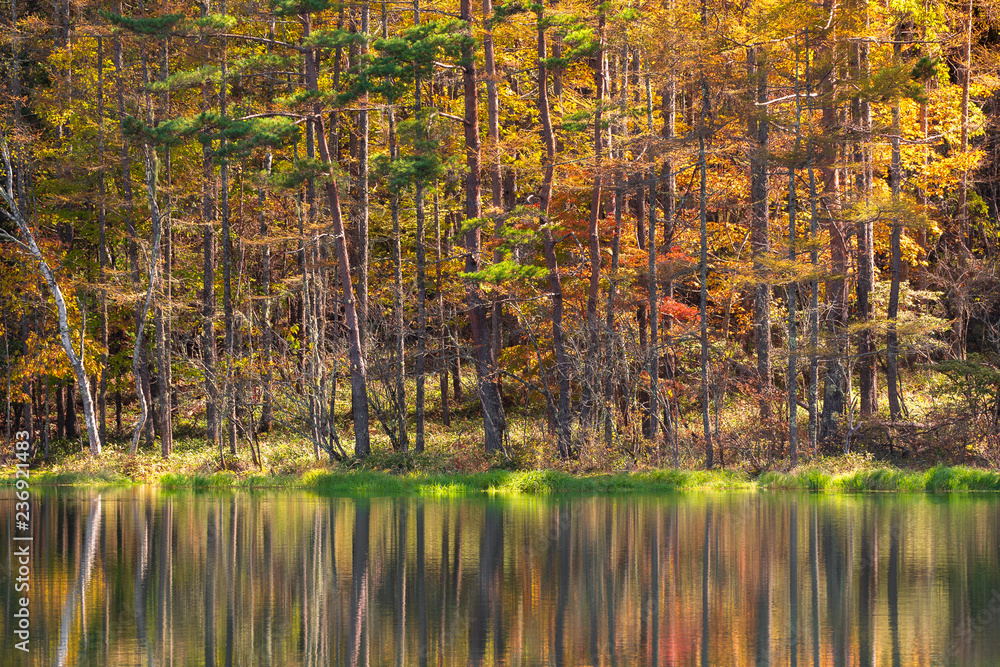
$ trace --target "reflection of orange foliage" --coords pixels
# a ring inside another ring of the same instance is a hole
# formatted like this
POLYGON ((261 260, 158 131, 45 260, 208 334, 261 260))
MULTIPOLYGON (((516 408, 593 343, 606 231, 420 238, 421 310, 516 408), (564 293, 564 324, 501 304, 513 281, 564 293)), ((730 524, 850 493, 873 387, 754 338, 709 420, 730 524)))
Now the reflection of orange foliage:
POLYGON ((660 315, 664 317, 670 317, 679 322, 685 322, 693 320, 698 317, 698 309, 694 307, 686 305, 668 297, 665 297, 660 300, 659 309, 660 315))

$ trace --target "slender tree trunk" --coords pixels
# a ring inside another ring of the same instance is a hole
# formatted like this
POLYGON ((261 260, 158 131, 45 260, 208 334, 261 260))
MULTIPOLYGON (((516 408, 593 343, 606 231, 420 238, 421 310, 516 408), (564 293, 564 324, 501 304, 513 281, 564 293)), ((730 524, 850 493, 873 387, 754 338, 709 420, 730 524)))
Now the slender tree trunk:
MULTIPOLYGON (((650 404, 649 408, 650 430, 650 438, 659 454, 659 383, 660 351, 658 334, 659 314, 659 289, 656 265, 656 224, 657 190, 655 158, 650 156, 651 165, 648 172, 649 181, 646 190, 648 197, 648 209, 646 250, 648 259, 647 308, 649 335, 648 373, 650 380, 650 404)), ((653 109, 649 65, 647 60, 645 79, 647 131, 653 135, 653 109)))
MULTIPOLYGON (((171 356, 171 251, 171 213, 170 184, 171 154, 169 146, 165 146, 163 150, 164 157, 163 168, 167 189, 162 217, 163 256, 152 261, 162 261, 162 276, 157 287, 157 299, 154 315, 156 338, 155 344, 159 374, 157 397, 160 415, 161 454, 166 460, 172 452, 172 416, 171 395, 172 379, 171 356)), ((160 79, 165 80, 169 73, 168 44, 164 39, 161 43, 161 56, 160 79)), ((161 116, 165 118, 168 114, 169 94, 163 93, 160 100, 161 116)))
MULTIPOLYGON (((498 373, 487 326, 486 305, 478 286, 468 281, 467 292, 479 390, 484 420, 485 450, 491 452, 501 449, 506 435, 506 422, 498 384, 498 373)), ((471 39, 462 45, 462 61, 464 97, 464 127, 466 158, 468 173, 466 177, 466 220, 479 219, 482 215, 480 177, 481 152, 478 122, 478 107, 477 78, 473 46, 471 39)), ((481 269, 481 234, 478 226, 465 234, 465 273, 473 273, 481 269)), ((472 27, 471 0, 460 0, 460 18, 468 24, 471 33, 472 27)))
MULTIPOLYGON (((423 179, 418 175, 415 185, 416 233, 416 277, 417 299, 417 350, 415 362, 416 383, 415 400, 415 449, 418 453, 425 450, 425 403, 427 310, 426 303, 426 267, 424 189, 423 179)), ((422 135, 425 131, 425 121, 422 117, 421 78, 417 73, 414 84, 414 111, 422 135)), ((414 24, 419 25, 421 20, 419 0, 414 0, 414 24)))
MULTIPOLYGON (((787 372, 789 435, 789 453, 793 467, 798 465, 797 368, 798 355, 797 338, 797 318, 796 314, 798 283, 792 280, 787 286, 788 328, 788 368, 787 372)), ((794 268, 797 261, 797 199, 795 162, 789 164, 788 175, 788 253, 789 261, 794 268)), ((796 113, 795 120, 795 133, 794 160, 800 160, 801 142, 801 119, 802 113, 800 97, 799 78, 800 55, 798 39, 796 35, 795 50, 794 92, 796 113)))
MULTIPOLYGON (((707 302, 708 258, 707 214, 707 172, 706 139, 710 101, 707 78, 702 70, 701 83, 702 101, 698 129, 699 145, 700 189, 699 217, 700 221, 700 349, 702 417, 706 457, 706 468, 711 469, 714 464, 714 457, 709 412, 710 403, 709 370, 709 351, 707 302)), ((708 18, 706 0, 701 0, 701 13, 702 29, 706 31, 708 18)))
MULTIPOLYGON (((898 344, 897 323, 900 287, 901 243, 901 226, 899 218, 896 214, 892 220, 890 247, 890 262, 891 280, 889 300, 887 312, 888 325, 887 330, 886 373, 890 418, 894 421, 899 419, 901 411, 898 378, 898 344)), ((900 137, 900 101, 894 100, 892 110, 892 152, 890 170, 890 183, 894 205, 899 203, 902 175, 900 137)), ((894 60, 898 62, 901 55, 900 38, 894 41, 894 60)))
POLYGON ((99 430, 101 442, 107 442, 107 395, 109 333, 106 273, 109 262, 107 247, 107 209, 104 117, 104 42, 102 37, 97 37, 97 48, 98 77, 97 86, 98 144, 98 157, 100 168, 98 174, 98 197, 99 201, 98 216, 99 234, 98 238, 99 280, 101 287, 99 292, 100 308, 100 342, 101 346, 100 371, 97 400, 99 416, 99 430))
POLYGON ((769 65, 761 47, 749 47, 747 54, 748 86, 751 90, 750 97, 756 104, 751 105, 748 117, 748 132, 753 143, 750 152, 750 190, 751 240, 754 268, 754 329, 756 346, 758 385, 761 393, 758 404, 762 422, 770 417, 770 393, 773 387, 771 353, 771 287, 767 279, 766 259, 770 252, 769 225, 768 156, 769 121, 767 117, 768 73, 769 65))
POLYGON ((440 210, 438 190, 436 186, 434 193, 434 219, 436 235, 435 282, 437 292, 439 336, 438 350, 439 360, 439 381, 442 415, 442 422, 445 427, 450 427, 450 412, 448 396, 448 361, 446 357, 448 348, 442 275, 442 234, 440 220, 440 210))
MULTIPOLYGON (((599 226, 601 210, 603 155, 603 115, 605 71, 604 47, 606 18, 602 10, 598 19, 599 46, 596 53, 592 56, 596 106, 593 132, 594 170, 588 229, 590 261, 590 272, 586 313, 589 338, 589 348, 587 354, 587 379, 584 385, 587 394, 594 394, 589 402, 585 397, 583 409, 586 412, 593 410, 591 402, 595 403, 600 394, 598 379, 601 374, 598 370, 600 354, 600 322, 598 316, 598 300, 600 293, 601 259, 600 236, 599 226), (598 390, 591 392, 591 386, 598 390)), ((597 418, 598 412, 594 411, 593 418, 597 418)), ((585 415, 581 420, 588 421, 585 415)))
MULTIPOLYGON (((821 201, 823 216, 830 239, 831 274, 826 280, 827 308, 826 327, 831 340, 831 350, 826 359, 826 372, 824 380, 823 407, 819 437, 822 441, 837 437, 841 418, 847 409, 845 393, 846 381, 843 363, 846 355, 845 320, 847 309, 846 277, 848 254, 846 227, 840 219, 840 171, 837 164, 837 138, 839 125, 837 102, 836 31, 835 27, 829 30, 823 52, 816 54, 828 67, 820 96, 822 103, 821 124, 823 135, 819 159, 823 182, 821 201)), ((835 11, 832 0, 825 0, 824 9, 828 12, 835 11)))
MULTIPOLYGON (((207 438, 213 446, 219 446, 221 455, 221 443, 219 399, 219 390, 217 381, 215 321, 216 307, 215 284, 215 238, 214 229, 215 219, 214 174, 212 141, 203 142, 202 163, 203 284, 202 313, 202 357, 205 379, 207 438)), ((208 88, 203 89, 203 111, 207 112, 210 108, 208 88)))
MULTIPOLYGON (((364 351, 362 345, 356 298, 353 289, 346 236, 342 215, 339 188, 336 178, 329 178, 325 183, 329 213, 333 224, 334 247, 342 285, 345 315, 344 321, 348 334, 353 420, 355 440, 355 456, 364 460, 370 453, 369 415, 367 391, 367 369, 364 351)), ((318 142, 320 159, 332 168, 333 162, 318 103, 311 119, 318 142)), ((305 56, 306 85, 309 90, 318 92, 318 66, 315 52, 307 50, 305 56)), ((311 27, 307 15, 303 23, 304 36, 308 37, 311 27)))
MULTIPOLYGON (((403 309, 402 252, 400 222, 399 197, 398 193, 394 187, 390 197, 390 202, 393 234, 393 267, 394 285, 393 289, 394 309, 394 333, 395 389, 396 421, 397 425, 395 445, 398 451, 408 452, 407 415, 407 408, 404 382, 405 378, 405 338, 403 309)), ((387 110, 389 122, 389 142, 390 160, 394 162, 399 159, 396 137, 394 111, 391 104, 387 110)))
MULTIPOLYGON (((352 405, 355 441, 355 455, 359 458, 365 458, 370 454, 369 417, 367 395, 367 370, 364 354, 362 350, 356 302, 351 281, 350 265, 342 216, 338 185, 332 177, 326 184, 329 212, 332 218, 336 252, 344 297, 345 317, 344 321, 348 331, 350 367, 352 382, 352 405)), ((331 159, 321 117, 317 115, 317 136, 319 140, 320 156, 323 161, 330 165, 331 159)))
MULTIPOLYGON (((223 157, 220 167, 220 203, 222 246, 224 328, 225 351, 227 356, 223 387, 223 398, 226 432, 230 455, 236 456, 236 423, 234 390, 235 346, 235 316, 232 289, 233 255, 231 222, 229 160, 223 157)), ((225 117, 228 112, 228 52, 224 39, 219 90, 219 108, 221 117, 225 117)), ((224 138, 220 140, 220 151, 226 151, 227 140, 224 138)), ((221 7, 225 15, 225 1, 221 7)))
MULTIPOLYGON (((860 414, 867 417, 877 413, 877 348, 872 323, 873 310, 871 300, 871 293, 874 287, 874 250, 873 221, 870 216, 865 216, 856 223, 857 242, 857 278, 856 282, 857 310, 862 327, 858 334, 860 414)), ((855 181, 859 197, 866 199, 870 196, 871 184, 870 150, 868 146, 872 124, 871 109, 869 99, 859 96, 853 101, 852 108, 855 123, 863 134, 856 143, 855 158, 857 173, 855 181)), ((858 80, 866 79, 869 74, 868 46, 865 42, 853 46, 855 58, 854 67, 858 80)))
MULTIPOLYGON (((135 223, 134 202, 132 186, 131 161, 126 142, 123 140, 121 148, 121 187, 128 239, 127 244, 127 252, 130 276, 133 289, 137 292, 140 288, 140 271, 138 261, 137 231, 135 223)), ((149 444, 152 442, 153 430, 146 417, 152 396, 149 386, 149 364, 140 329, 145 323, 142 299, 137 299, 135 306, 136 344, 134 351, 132 368, 135 378, 136 392, 141 414, 139 425, 146 428, 146 437, 149 444)), ((123 122, 126 116, 124 98, 123 44, 120 36, 116 35, 114 39, 114 65, 116 73, 117 98, 119 122, 123 122)))
MULTIPOLYGON (((260 208, 259 221, 259 231, 262 242, 261 273, 260 293, 262 297, 261 304, 260 325, 262 332, 262 348, 263 378, 261 414, 257 429, 257 433, 268 433, 272 428, 274 403, 273 398, 272 350, 274 333, 271 324, 271 257, 267 216, 264 208, 265 200, 264 192, 261 188, 258 192, 258 200, 260 208)), ((265 157, 265 171, 270 175, 274 157, 269 151, 265 157)))
MULTIPOLYGON (((358 301, 359 333, 363 351, 367 350, 369 334, 369 218, 370 211, 369 198, 369 150, 370 122, 368 109, 368 92, 364 92, 359 101, 361 108, 358 114, 358 167, 357 188, 358 194, 356 247, 358 259, 357 273, 358 277, 358 301)), ((367 36, 370 30, 370 11, 369 0, 364 0, 361 4, 361 33, 367 36)), ((362 54, 368 54, 369 44, 366 36, 361 45, 362 54)))
POLYGON ((568 459, 573 454, 570 436, 570 390, 569 363, 565 348, 563 325, 563 296, 561 280, 555 247, 556 241, 551 230, 549 215, 555 166, 556 144, 550 114, 548 95, 548 80, 546 26, 543 5, 537 5, 538 97, 538 105, 542 127, 542 139, 546 149, 546 155, 543 165, 543 179, 540 195, 540 224, 542 228, 543 246, 548 271, 552 302, 552 330, 556 359, 557 375, 559 379, 559 405, 556 417, 557 423, 558 451, 561 458, 568 459))
POLYGON ((808 395, 810 448, 813 454, 817 453, 819 422, 818 400, 819 328, 818 240, 819 222, 818 197, 815 173, 816 149, 816 141, 815 132, 812 126, 813 112, 813 95, 811 74, 810 35, 807 29, 805 37, 805 74, 807 105, 810 131, 807 160, 808 168, 810 211, 810 229, 809 233, 811 278, 810 283, 809 328, 810 367, 808 395))
MULTIPOLYGON (((969 149, 970 88, 971 82, 972 58, 971 54, 972 46, 973 0, 967 0, 966 7, 966 14, 963 28, 964 38, 963 53, 961 115, 960 142, 960 151, 965 154, 969 149)), ((960 227, 959 243, 967 250, 972 247, 968 206, 968 179, 969 173, 967 169, 962 175, 962 179, 959 190, 958 212, 960 227)), ((960 357, 964 358, 965 341, 961 339, 958 343, 962 353, 960 357)))
MULTIPOLYGON (((143 343, 145 324, 158 280, 160 255, 160 245, 162 233, 162 218, 156 196, 157 167, 154 150, 147 144, 145 152, 146 187, 152 225, 152 248, 150 254, 150 264, 146 294, 137 319, 137 328, 135 348, 132 364, 134 373, 138 373, 138 366, 141 362, 140 349, 143 343)), ((137 449, 141 432, 149 416, 149 402, 137 386, 137 394, 139 398, 140 415, 133 432, 131 452, 134 455, 137 449)))

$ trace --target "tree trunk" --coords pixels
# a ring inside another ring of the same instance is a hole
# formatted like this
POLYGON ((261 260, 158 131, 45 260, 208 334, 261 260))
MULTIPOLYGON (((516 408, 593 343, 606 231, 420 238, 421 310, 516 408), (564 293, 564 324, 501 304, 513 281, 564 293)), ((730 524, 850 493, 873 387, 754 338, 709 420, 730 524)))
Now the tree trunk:
MULTIPOLYGON (((648 236, 646 241, 648 278, 647 285, 647 310, 649 333, 648 373, 650 382, 649 395, 649 419, 650 423, 649 436, 659 454, 659 382, 660 352, 658 331, 659 317, 659 290, 656 260, 656 246, 657 171, 654 157, 650 154, 649 181, 646 189, 648 196, 648 216, 646 225, 648 236)), ((653 125, 653 108, 649 66, 648 59, 646 65, 645 81, 647 124, 647 130, 651 136, 654 130, 653 125)))
POLYGON ((570 436, 570 392, 569 363, 565 348, 563 328, 563 293, 555 246, 556 242, 551 230, 549 215, 555 164, 556 144, 550 114, 548 95, 546 28, 543 4, 536 7, 537 15, 538 93, 538 105, 542 127, 542 139, 546 149, 546 155, 543 165, 543 180, 540 193, 540 225, 542 229, 543 247, 549 275, 550 289, 552 293, 552 322, 553 344, 556 355, 557 375, 559 379, 559 404, 556 416, 557 424, 558 451, 561 458, 568 460, 573 454, 570 436))
POLYGON ((769 65, 761 47, 749 47, 747 54, 748 86, 751 90, 749 97, 757 104, 751 104, 748 115, 748 132, 753 143, 750 152, 750 191, 751 241, 754 269, 754 330, 756 347, 758 382, 760 397, 758 403, 761 422, 770 418, 770 393, 773 387, 771 353, 771 288, 766 275, 766 262, 770 249, 769 229, 768 156, 769 121, 767 117, 768 73, 767 69, 769 65))
MULTIPOLYGON (((142 343, 141 328, 145 325, 144 301, 137 298, 135 307, 136 344, 133 353, 132 367, 140 410, 139 426, 146 428, 147 445, 152 443, 153 429, 146 418, 151 397, 149 382, 149 367, 146 349, 142 343)), ((121 188, 124 204, 127 233, 127 253, 130 277, 133 290, 138 292, 140 288, 140 271, 138 263, 137 231, 135 220, 130 157, 127 144, 123 139, 121 149, 121 188)), ((126 116, 124 101, 123 47, 121 37, 117 34, 114 39, 114 64, 116 75, 117 101, 119 122, 123 123, 126 116)))
MULTIPOLYGON (((426 272, 424 186, 423 179, 418 175, 415 185, 416 233, 416 278, 417 300, 417 349, 415 363, 416 384, 415 397, 415 450, 423 453, 425 446, 425 406, 427 318, 426 297, 426 272)), ((419 124, 421 134, 425 133, 426 121, 422 118, 421 79, 418 73, 414 82, 414 113, 419 124)), ((419 0, 414 0, 414 24, 419 25, 421 20, 419 0)))
MULTIPOLYGON (((259 230, 262 243, 261 272, 260 292, 262 297, 261 304, 260 325, 262 332, 262 347, 263 379, 261 414, 257 429, 257 433, 268 433, 272 428, 274 403, 273 399, 272 352, 274 332, 271 323, 271 284, 271 255, 268 234, 267 216, 264 207, 265 201, 264 192, 261 188, 258 192, 258 200, 260 208, 259 219, 259 230)), ((269 151, 265 157, 265 171, 271 173, 274 158, 269 151)))
MULTIPOLYGON (((897 322, 900 286, 901 242, 901 225, 897 214, 892 220, 890 247, 890 259, 891 281, 889 300, 887 311, 888 324, 887 329, 886 376, 891 421, 899 420, 901 411, 898 376, 898 345, 897 322)), ((890 181, 893 203, 898 204, 900 196, 902 175, 900 137, 900 104, 898 99, 893 101, 892 114, 892 152, 890 168, 890 181)), ((894 41, 894 60, 898 62, 901 55, 900 38, 894 41)))
MULTIPOLYGON (((171 244, 172 238, 170 187, 171 155, 169 146, 164 146, 164 175, 167 185, 167 193, 165 199, 165 209, 162 217, 164 246, 162 256, 162 278, 157 286, 158 296, 154 316, 156 335, 155 343, 159 378, 157 395, 160 417, 161 454, 166 460, 172 452, 172 416, 171 395, 172 379, 171 356, 171 244)), ((160 75, 161 81, 166 79, 169 72, 168 49, 166 39, 161 44, 161 62, 160 75)), ((161 97, 161 117, 167 117, 168 113, 169 96, 165 93, 161 97)))
MULTIPOLYGON (((597 398, 601 395, 599 377, 603 373, 599 372, 600 344, 600 322, 598 318, 598 300, 600 292, 601 258, 599 223, 601 214, 603 141, 602 109, 604 102, 605 60, 604 56, 605 26, 606 21, 605 14, 601 10, 598 20, 599 45, 596 53, 592 56, 596 106, 593 135, 594 171, 591 195, 588 230, 590 261, 590 271, 586 312, 589 341, 589 348, 587 352, 587 377, 584 384, 586 394, 592 395, 590 400, 584 400, 583 412, 593 411, 592 420, 599 414, 591 403, 597 403, 597 398)), ((589 421, 588 416, 581 416, 583 422, 589 421)))
MULTIPOLYGON (((397 190, 392 188, 390 204, 393 234, 393 274, 394 278, 393 289, 394 343, 395 383, 394 392, 396 412, 396 437, 394 443, 397 451, 408 452, 407 417, 407 410, 404 381, 405 377, 405 338, 403 308, 402 262, 399 198, 397 190)), ((391 103, 387 110, 389 125, 389 143, 390 161, 395 162, 399 159, 395 127, 394 110, 391 103)))
POLYGON ((97 37, 97 48, 98 77, 97 86, 98 144, 98 157, 100 168, 98 174, 98 197, 99 201, 98 216, 99 234, 98 238, 99 280, 101 287, 99 292, 100 308, 100 342, 101 346, 100 371, 97 400, 100 438, 103 443, 107 440, 107 386, 109 359, 108 351, 109 347, 108 304, 106 284, 106 272, 109 261, 107 250, 107 213, 104 114, 104 63, 103 38, 97 37))
MULTIPOLYGON (((703 436, 705 441, 706 468, 711 469, 714 464, 711 427, 709 417, 710 391, 708 375, 709 371, 709 347, 707 314, 708 266, 707 207, 707 173, 706 140, 708 118, 710 103, 708 83, 704 72, 701 72, 701 82, 702 101, 698 128, 699 144, 700 189, 699 217, 700 221, 700 353, 703 436)), ((701 19, 703 31, 707 29, 708 14, 706 0, 701 0, 701 19)))
MULTIPOLYGON (((220 167, 220 203, 222 246, 224 328, 225 351, 227 356, 223 386, 223 404, 225 412, 225 426, 230 455, 236 456, 236 423, 233 375, 236 364, 235 339, 235 317, 232 290, 233 256, 230 203, 229 198, 229 158, 223 157, 220 167)), ((221 117, 226 117, 228 110, 228 54, 225 40, 223 40, 223 47, 219 93, 219 108, 221 117)), ((224 137, 220 141, 220 151, 224 156, 228 141, 224 137)), ((224 13, 226 3, 222 4, 224 13)))
MULTIPOLYGON (((475 352, 476 370, 484 421, 485 449, 489 454, 502 448, 506 435, 506 421, 499 391, 496 361, 493 357, 490 333, 487 327, 486 305, 478 286, 468 281, 466 288, 470 321, 475 352)), ((481 151, 478 124, 478 105, 477 80, 473 44, 471 40, 462 45, 462 58, 464 101, 464 127, 466 158, 468 173, 466 177, 466 220, 478 219, 482 216, 480 178, 481 151)), ((465 273, 474 273, 481 269, 481 234, 478 226, 465 234, 465 273)), ((472 29, 471 0, 460 0, 460 18, 468 24, 471 33, 472 29)))
MULTIPOLYGON (((344 296, 345 324, 348 332, 350 367, 352 383, 352 405, 355 441, 355 456, 364 459, 370 454, 369 417, 367 395, 367 370, 361 342, 355 296, 353 290, 345 232, 342 217, 339 190, 335 179, 331 178, 326 184, 329 212, 332 218, 336 252, 344 296)), ((332 164, 321 116, 317 114, 312 121, 317 125, 316 134, 319 139, 320 158, 328 164, 332 164)))
MULTIPOLYGON (((845 320, 847 309, 846 277, 848 253, 846 229, 840 217, 839 169, 837 163, 838 110, 836 96, 836 27, 830 29, 823 52, 816 55, 830 68, 823 78, 822 89, 819 94, 822 102, 821 125, 823 136, 819 158, 823 182, 821 201, 823 216, 830 239, 831 274, 826 280, 827 307, 826 327, 831 340, 831 351, 825 359, 826 369, 819 439, 825 440, 837 437, 841 419, 847 408, 845 395, 846 379, 843 364, 846 355, 845 320)), ((824 10, 833 11, 832 0, 824 0, 824 10)))
MULTIPOLYGON (((139 351, 143 345, 145 324, 159 275, 160 246, 162 227, 162 218, 156 198, 156 181, 157 177, 156 158, 153 149, 147 145, 145 151, 146 189, 152 224, 152 248, 150 254, 147 290, 137 320, 137 332, 132 364, 134 373, 138 374, 142 356, 139 351)), ((138 445, 140 434, 149 416, 149 400, 137 385, 137 394, 139 399, 140 415, 133 432, 131 453, 135 455, 138 445)))
POLYGON ((443 287, 442 278, 442 233, 440 221, 440 206, 438 190, 435 186, 433 211, 436 235, 435 282, 438 297, 438 314, 439 336, 438 350, 440 375, 439 382, 443 425, 446 427, 450 426, 450 412, 448 396, 448 361, 446 355, 448 350, 443 287))
MULTIPOLYGON (((369 146, 370 124, 368 109, 368 95, 366 91, 359 100, 361 108, 358 114, 358 166, 357 189, 358 193, 356 250, 358 259, 357 273, 358 277, 358 316, 359 334, 363 352, 367 349, 369 334, 369 208, 369 146)), ((368 0, 364 0, 361 5, 361 33, 367 36, 370 28, 370 9, 368 0)), ((367 54, 370 49, 367 38, 361 44, 362 54, 367 54)))
MULTIPOLYGON (((872 323, 873 310, 871 300, 871 293, 874 287, 874 253, 873 218, 864 215, 856 224, 857 244, 857 273, 856 288, 858 316, 862 323, 862 327, 858 334, 860 407, 861 415, 867 417, 877 413, 877 348, 872 323)), ((871 190, 870 150, 866 144, 871 141, 870 133, 872 124, 871 108, 869 100, 858 95, 852 103, 854 122, 862 134, 855 144, 856 177, 855 182, 859 197, 867 200, 871 190)), ((869 75, 868 44, 860 43, 853 46, 855 60, 854 67, 857 79, 863 80, 869 75)))
MULTIPOLYGON (((87 428, 90 452, 94 457, 101 454, 101 443, 99 427, 84 363, 84 332, 81 332, 79 353, 73 348, 65 299, 56 280, 55 275, 42 254, 28 223, 26 215, 20 205, 17 189, 21 184, 15 185, 15 174, 6 140, 0 144, 6 175, 4 186, 0 191, 0 196, 4 200, 5 208, 1 209, 4 215, 16 225, 23 240, 17 239, 4 231, 0 231, 0 237, 14 241, 20 249, 30 254, 37 263, 56 304, 60 338, 64 351, 73 370, 82 400, 85 421, 87 428)), ((26 428, 31 429, 30 418, 26 423, 26 428)))

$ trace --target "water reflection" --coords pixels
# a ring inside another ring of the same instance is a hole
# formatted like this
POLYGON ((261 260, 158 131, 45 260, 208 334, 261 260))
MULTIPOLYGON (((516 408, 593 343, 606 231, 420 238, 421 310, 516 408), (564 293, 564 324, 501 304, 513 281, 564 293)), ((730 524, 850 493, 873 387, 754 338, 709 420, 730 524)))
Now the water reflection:
MULTIPOLYGON (((304 494, 164 494, 140 489, 114 492, 69 491, 35 494, 31 655, 14 650, 12 540, 0 541, 5 613, 0 664, 69 665, 427 665, 450 664, 491 665, 1000 665, 1000 501, 991 497, 830 497, 748 494, 660 498, 485 501, 323 498, 304 494)), ((13 495, 2 493, 8 506, 7 535, 12 531, 13 495)))

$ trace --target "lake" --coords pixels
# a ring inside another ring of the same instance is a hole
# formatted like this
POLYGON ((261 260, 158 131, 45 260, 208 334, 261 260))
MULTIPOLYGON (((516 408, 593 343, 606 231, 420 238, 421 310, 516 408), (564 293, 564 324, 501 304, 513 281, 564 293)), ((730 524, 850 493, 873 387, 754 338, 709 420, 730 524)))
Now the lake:
POLYGON ((8 512, 0 521, 0 586, 4 594, 2 665, 834 665, 1000 665, 1000 499, 991 495, 818 495, 747 493, 625 497, 454 499, 324 497, 301 492, 225 493, 163 492, 149 488, 104 491, 35 488, 32 501, 29 654, 15 649, 16 572, 13 489, 0 491, 8 512))

